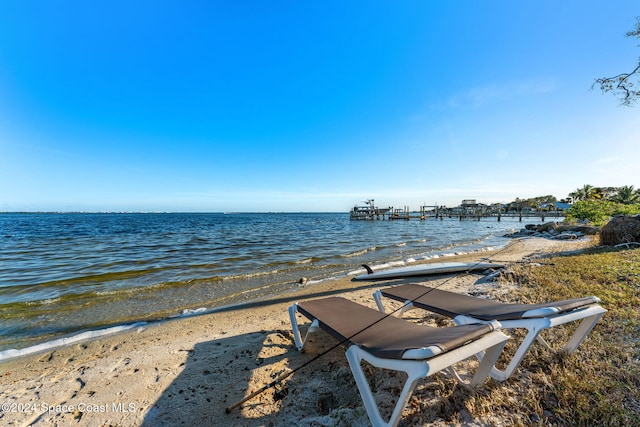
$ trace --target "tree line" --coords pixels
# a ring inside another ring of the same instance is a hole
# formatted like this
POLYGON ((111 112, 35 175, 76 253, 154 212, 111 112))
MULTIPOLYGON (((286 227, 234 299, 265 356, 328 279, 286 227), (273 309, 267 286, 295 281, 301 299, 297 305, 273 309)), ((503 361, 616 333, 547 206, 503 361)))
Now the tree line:
POLYGON ((572 205, 569 209, 565 218, 568 222, 576 222, 584 220, 588 221, 598 226, 606 224, 610 218, 619 215, 640 215, 640 190, 636 189, 632 186, 612 187, 596 187, 589 185, 585 185, 570 194, 574 201, 572 205))
MULTIPOLYGON (((565 199, 560 200, 560 203, 571 204, 565 215, 565 220, 571 223, 582 221, 587 221, 595 225, 603 225, 612 217, 618 215, 640 215, 640 189, 636 189, 632 186, 612 187, 597 187, 590 185, 584 185, 568 195, 565 199)), ((521 212, 523 208, 531 208, 538 211, 545 210, 555 210, 554 203, 558 201, 554 196, 549 195, 523 199, 517 198, 506 206, 506 211, 516 211, 521 212)))
POLYGON ((591 200, 605 200, 625 204, 631 204, 640 203, 640 189, 634 189, 633 185, 629 186, 615 187, 595 187, 591 185, 585 185, 582 187, 569 194, 569 196, 572 202, 591 200))
POLYGON ((618 187, 596 187, 588 184, 570 193, 566 198, 558 200, 555 196, 551 195, 540 196, 524 199, 517 198, 513 201, 507 204, 508 209, 513 210, 517 210, 526 207, 538 209, 543 206, 547 205, 551 205, 557 202, 568 204, 589 200, 594 201, 607 201, 629 205, 640 203, 640 189, 635 189, 633 185, 618 187))

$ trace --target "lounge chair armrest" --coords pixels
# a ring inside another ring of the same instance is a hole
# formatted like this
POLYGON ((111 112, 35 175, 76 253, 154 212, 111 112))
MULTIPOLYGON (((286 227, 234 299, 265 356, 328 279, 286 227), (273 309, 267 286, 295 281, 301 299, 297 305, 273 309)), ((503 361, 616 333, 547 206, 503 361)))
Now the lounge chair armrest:
POLYGON ((492 325, 491 326, 495 332, 503 328, 503 326, 499 321, 495 320, 482 320, 468 316, 464 315, 459 315, 452 319, 456 325, 480 324, 492 325))
MULTIPOLYGON (((544 308, 537 309, 526 311, 522 316, 522 318, 526 318, 545 317, 554 316, 563 311, 557 307, 546 307, 544 308)), ((593 304, 598 304, 601 300, 597 296, 592 296, 586 299, 591 299, 593 304)))
POLYGON ((408 350, 403 353, 402 358, 410 360, 422 360, 430 358, 442 353, 442 349, 440 347, 433 345, 434 346, 423 347, 421 348, 408 350))
POLYGON ((545 307, 543 308, 535 309, 527 311, 522 314, 522 318, 531 318, 546 317, 553 316, 561 312, 557 307, 545 307))

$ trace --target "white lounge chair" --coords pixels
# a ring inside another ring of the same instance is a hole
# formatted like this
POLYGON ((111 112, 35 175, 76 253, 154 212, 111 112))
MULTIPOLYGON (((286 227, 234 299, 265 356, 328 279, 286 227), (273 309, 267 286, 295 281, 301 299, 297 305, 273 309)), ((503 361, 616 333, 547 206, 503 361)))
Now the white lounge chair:
MULTIPOLYGON (((484 382, 509 337, 499 331, 501 325, 497 322, 485 324, 467 325, 440 328, 418 325, 380 312, 340 297, 331 297, 297 303, 288 308, 296 346, 302 351, 310 332, 320 328, 332 335, 343 345, 347 347, 346 355, 369 418, 374 426, 396 426, 418 380, 445 369, 454 373, 452 365, 484 351, 485 355, 468 386, 476 386, 484 382), (362 359, 375 367, 405 372, 408 377, 389 420, 384 422, 362 368, 362 359), (312 322, 303 340, 301 336, 296 313, 300 313, 312 322)), ((461 380, 456 373, 456 379, 461 380)))
POLYGON ((504 329, 525 328, 528 332, 524 339, 505 369, 501 370, 494 367, 491 371, 492 378, 503 381, 511 376, 535 340, 552 350, 551 346, 538 334, 543 330, 574 321, 582 320, 580 324, 562 350, 568 354, 573 353, 606 311, 599 305, 600 299, 594 296, 539 304, 510 304, 456 293, 414 284, 407 284, 378 290, 373 295, 380 312, 385 312, 381 297, 385 297, 404 303, 402 309, 398 311, 399 315, 411 308, 420 308, 452 318, 457 325, 472 323, 499 321, 504 329))

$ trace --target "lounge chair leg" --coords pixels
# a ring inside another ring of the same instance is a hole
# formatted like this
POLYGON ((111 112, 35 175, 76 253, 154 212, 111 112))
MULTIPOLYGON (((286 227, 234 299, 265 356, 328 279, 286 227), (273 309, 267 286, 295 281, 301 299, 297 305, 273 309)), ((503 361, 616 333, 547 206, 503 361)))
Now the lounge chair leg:
POLYGON ((561 350, 554 349, 542 336, 538 335, 536 339, 538 343, 547 349, 554 352, 560 352, 568 354, 573 353, 590 332, 604 314, 603 312, 583 319, 579 326, 561 350))
MULTIPOLYGON (((380 289, 374 292, 373 296, 377 306, 378 310, 384 313, 387 313, 382 302, 382 295, 380 289)), ((415 308, 413 303, 411 300, 407 300, 401 308, 397 310, 393 314, 395 313, 397 317, 401 317, 407 311, 411 309, 415 308)))
POLYGON ((355 345, 350 346, 346 353, 348 361, 370 420, 374 426, 395 427, 401 418, 403 410, 411 396, 419 380, 440 371, 447 370, 455 363, 473 356, 481 348, 487 348, 485 357, 481 362, 472 379, 469 383, 462 382, 456 372, 454 376, 465 386, 476 387, 484 382, 500 354, 508 338, 503 333, 495 332, 463 347, 452 350, 430 359, 421 361, 415 360, 408 360, 384 359, 376 357, 355 345), (377 368, 401 371, 407 373, 407 379, 399 396, 389 421, 384 421, 380 413, 374 397, 361 365, 362 359, 377 368))
POLYGON ((491 377, 496 380, 500 381, 504 381, 512 375, 519 365, 531 346, 536 340, 541 330, 531 329, 525 337, 507 366, 505 370, 500 370, 494 367, 491 370, 491 377))
POLYGON ((462 386, 468 389, 471 389, 477 387, 483 383, 490 374, 493 378, 493 370, 497 371, 494 367, 507 341, 505 341, 487 349, 487 350, 476 354, 476 356, 480 362, 480 363, 473 377, 469 382, 461 378, 453 366, 450 366, 444 370, 462 386))
MULTIPOLYGON (((530 347, 539 337, 541 331, 549 327, 549 321, 546 319, 540 319, 536 322, 532 323, 524 323, 517 326, 527 329, 527 334, 519 346, 516 352, 509 362, 508 366, 503 370, 498 369, 493 366, 490 372, 490 376, 497 381, 504 381, 512 375, 528 351, 530 347)), ((476 322, 478 320, 464 316, 458 316, 453 320, 457 324, 470 324, 476 322)), ((486 356, 484 351, 477 353, 476 357, 482 362, 486 356)))
POLYGON ((424 362, 419 362, 403 361, 401 368, 393 360, 390 367, 389 360, 384 359, 380 359, 365 352, 357 346, 354 345, 349 347, 346 353, 347 358, 367 413, 371 422, 374 427, 396 427, 402 415, 403 410, 411 396, 419 380, 427 375, 429 368, 424 362), (406 373, 408 377, 399 396, 391 416, 388 421, 384 421, 365 375, 361 364, 363 360, 378 368, 382 368, 400 370, 406 373))
POLYGON ((503 350, 506 343, 506 341, 503 342, 488 348, 484 353, 479 365, 470 384, 471 387, 476 387, 483 383, 490 374, 493 377, 494 366, 503 350))
MULTIPOLYGON (((500 381, 504 381, 514 373, 531 346, 536 340, 549 350, 555 351, 543 338, 539 336, 540 332, 551 327, 553 325, 545 325, 542 318, 539 323, 528 327, 523 324, 519 326, 527 329, 527 334, 507 366, 505 370, 500 370, 494 367, 491 371, 491 377, 496 380, 500 381)), ((605 312, 602 308, 602 311, 583 319, 579 326, 561 351, 570 354, 576 350, 579 345, 586 337, 604 314, 605 312)), ((484 356, 483 351, 476 356, 481 360, 484 356)))
POLYGON ((377 306, 378 310, 383 313, 386 313, 385 309, 382 303, 382 295, 380 290, 376 290, 373 295, 373 297, 377 306))
POLYGON ((300 351, 302 351, 305 344, 310 333, 315 332, 318 328, 318 321, 314 320, 309 327, 305 335, 304 339, 301 338, 301 334, 299 328, 296 316, 297 308, 297 304, 294 304, 288 308, 290 320, 292 327, 292 331, 296 348, 300 351))
POLYGON ((553 351, 554 351, 552 347, 539 335, 538 334, 537 341, 537 342, 547 349, 553 351))
POLYGON ((606 311, 601 306, 594 306, 578 312, 568 314, 551 319, 540 319, 536 322, 516 324, 514 321, 514 327, 523 327, 527 329, 528 333, 507 367, 503 372, 495 368, 490 372, 493 379, 503 381, 513 374, 534 341, 541 341, 548 348, 555 352, 539 335, 541 331, 582 318, 580 324, 570 339, 561 351, 570 354, 577 349, 579 345, 586 337, 606 311), (595 313, 586 317, 575 317, 582 316, 586 313, 595 313))
POLYGON ((572 336, 564 347, 563 351, 569 354, 573 353, 594 327, 603 315, 604 315, 605 311, 603 311, 592 316, 584 318, 572 336))

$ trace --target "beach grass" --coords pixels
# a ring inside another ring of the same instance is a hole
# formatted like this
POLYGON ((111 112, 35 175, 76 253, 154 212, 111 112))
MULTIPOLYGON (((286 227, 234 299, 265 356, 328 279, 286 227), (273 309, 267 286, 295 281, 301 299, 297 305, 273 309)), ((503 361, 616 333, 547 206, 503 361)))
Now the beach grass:
MULTIPOLYGON (((532 425, 590 425, 615 426, 640 425, 640 250, 618 249, 594 247, 578 255, 553 256, 529 263, 514 266, 509 274, 500 278, 501 286, 516 285, 515 290, 510 294, 495 297, 513 302, 534 303, 593 295, 602 299, 601 305, 608 311, 575 353, 570 355, 550 351, 542 346, 533 346, 520 368, 520 374, 502 384, 494 383, 485 394, 481 394, 468 401, 472 413, 492 411, 498 418, 509 419, 515 424, 532 425)), ((549 342, 566 342, 572 330, 568 328, 554 328, 546 332, 545 338, 549 342)), ((513 351, 515 344, 510 343, 507 351, 513 351)))

